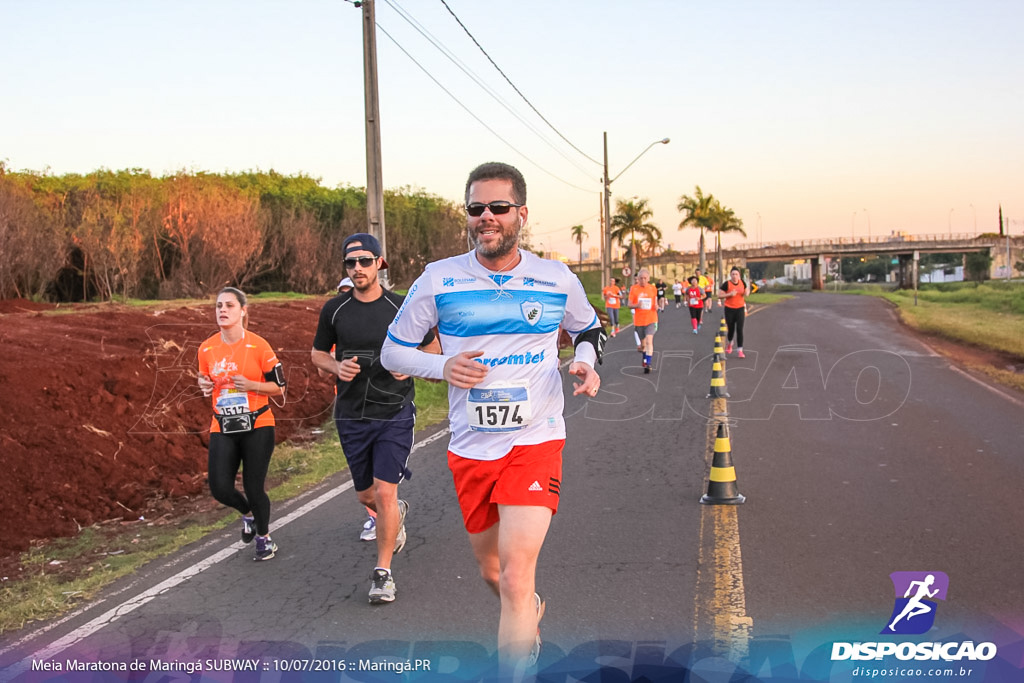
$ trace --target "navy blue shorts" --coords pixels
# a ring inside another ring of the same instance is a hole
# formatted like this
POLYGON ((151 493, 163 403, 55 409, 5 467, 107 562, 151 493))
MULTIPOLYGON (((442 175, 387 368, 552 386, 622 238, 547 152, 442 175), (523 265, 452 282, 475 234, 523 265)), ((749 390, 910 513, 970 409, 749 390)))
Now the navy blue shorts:
POLYGON ((335 416, 335 423, 356 491, 363 491, 372 487, 374 478, 395 484, 412 476, 407 464, 413 442, 415 418, 415 407, 411 402, 392 418, 380 420, 366 419, 340 419, 335 416))

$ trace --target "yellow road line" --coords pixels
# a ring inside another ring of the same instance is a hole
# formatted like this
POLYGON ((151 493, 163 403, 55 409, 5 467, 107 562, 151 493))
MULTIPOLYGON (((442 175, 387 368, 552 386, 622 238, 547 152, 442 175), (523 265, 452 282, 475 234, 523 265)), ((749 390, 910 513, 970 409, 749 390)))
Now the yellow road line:
MULTIPOLYGON (((715 654, 737 662, 747 657, 753 621, 746 613, 741 553, 738 524, 738 505, 702 505, 699 529, 698 566, 694 621, 694 642, 709 641, 715 654)), ((717 422, 710 420, 706 436, 706 457, 709 471, 717 432, 717 422)), ((715 399, 711 402, 713 414, 724 419, 727 414, 726 399, 715 399)))

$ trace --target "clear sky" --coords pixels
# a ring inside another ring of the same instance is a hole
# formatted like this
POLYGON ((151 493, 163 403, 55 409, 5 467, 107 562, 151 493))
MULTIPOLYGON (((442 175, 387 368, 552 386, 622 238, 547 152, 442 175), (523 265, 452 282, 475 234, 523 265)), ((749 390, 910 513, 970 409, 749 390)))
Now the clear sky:
MULTIPOLYGON (((678 231, 677 199, 698 184, 743 218, 750 241, 886 234, 895 229, 920 234, 996 230, 999 202, 1014 234, 1024 233, 1024 6, 1020 0, 820 1, 558 0, 447 0, 448 5, 524 95, 572 144, 600 162, 603 132, 607 131, 612 177, 653 141, 669 136, 671 144, 654 146, 612 185, 614 198, 648 197, 667 244, 686 251, 696 247, 696 231, 678 231)), ((365 185, 361 11, 343 0, 182 0, 170 3, 106 0, 0 1, 0 20, 7 59, 0 73, 0 157, 11 168, 62 173, 140 167, 159 175, 185 169, 219 172, 253 169, 310 174, 328 185, 365 185)), ((601 166, 575 151, 538 118, 494 69, 439 0, 376 0, 378 32, 384 185, 391 188, 410 186, 459 201, 468 171, 483 160, 515 163, 527 176, 533 245, 575 254, 568 230, 579 222, 590 234, 583 246, 597 246, 601 166), (416 30, 411 22, 432 37, 517 113, 511 114, 416 30)))

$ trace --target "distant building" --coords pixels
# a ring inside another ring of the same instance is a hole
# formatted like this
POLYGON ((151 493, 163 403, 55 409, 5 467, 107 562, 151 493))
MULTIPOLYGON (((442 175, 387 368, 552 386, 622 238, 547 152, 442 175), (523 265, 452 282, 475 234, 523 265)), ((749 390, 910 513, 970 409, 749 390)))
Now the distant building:
POLYGON ((811 280, 812 264, 809 262, 801 260, 790 264, 784 264, 784 276, 792 280, 811 280))
POLYGON ((947 267, 933 269, 929 272, 922 272, 920 275, 920 283, 926 283, 959 282, 964 281, 964 270, 963 266, 945 266, 947 267))

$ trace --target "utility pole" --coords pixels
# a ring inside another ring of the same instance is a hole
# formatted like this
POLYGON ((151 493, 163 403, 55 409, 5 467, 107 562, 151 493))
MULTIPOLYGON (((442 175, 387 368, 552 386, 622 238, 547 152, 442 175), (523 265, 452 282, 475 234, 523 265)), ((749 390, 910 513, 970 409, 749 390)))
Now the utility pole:
POLYGON ((363 24, 364 92, 366 123, 367 206, 368 232, 380 241, 382 256, 386 256, 386 238, 384 214, 381 160, 380 122, 379 102, 377 82, 377 61, 376 48, 374 0, 361 0, 363 24))
POLYGON ((602 288, 610 285, 611 269, 611 238, 610 215, 610 184, 608 168, 608 155, 607 132, 603 132, 604 165, 603 188, 604 226, 603 235, 602 274, 602 288))

